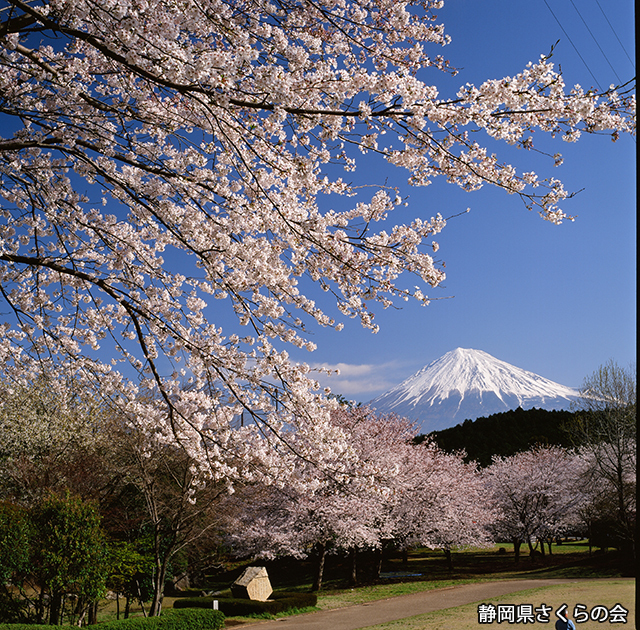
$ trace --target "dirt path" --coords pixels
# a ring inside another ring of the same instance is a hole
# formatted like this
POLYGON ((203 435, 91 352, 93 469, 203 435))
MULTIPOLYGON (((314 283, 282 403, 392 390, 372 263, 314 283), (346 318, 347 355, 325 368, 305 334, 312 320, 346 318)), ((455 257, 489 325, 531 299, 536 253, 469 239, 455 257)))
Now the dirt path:
POLYGON ((299 615, 263 622, 234 625, 233 628, 255 628, 272 630, 356 630, 370 626, 471 603, 488 601, 498 596, 529 589, 557 584, 565 584, 578 581, 574 579, 530 579, 479 583, 456 586, 400 596, 342 608, 299 615))

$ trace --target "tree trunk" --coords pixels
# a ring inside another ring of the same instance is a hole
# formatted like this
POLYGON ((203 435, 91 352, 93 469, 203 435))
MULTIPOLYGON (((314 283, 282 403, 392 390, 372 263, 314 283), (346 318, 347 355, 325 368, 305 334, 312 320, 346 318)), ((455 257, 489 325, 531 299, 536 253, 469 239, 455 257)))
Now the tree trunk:
POLYGON ((527 542, 529 550, 529 555, 531 560, 533 560, 535 555, 536 550, 532 542, 530 537, 527 537, 527 542))
POLYGON ((375 575, 375 580, 378 581, 380 580, 381 572, 383 561, 383 546, 381 545, 376 551, 375 575))
POLYGON ((452 556, 451 551, 449 548, 445 548, 444 551, 446 557, 448 569, 449 571, 453 571, 452 556))
POLYGON ((78 621, 73 624, 79 626, 77 627, 82 627, 90 605, 86 602, 85 598, 77 597, 74 615, 78 621))
POLYGON ((349 582, 351 586, 357 586, 357 548, 353 547, 350 551, 351 569, 351 573, 349 582))
POLYGON ((318 545, 318 562, 315 579, 312 588, 313 591, 320 591, 322 586, 324 566, 325 562, 326 554, 326 546, 323 542, 318 545))
POLYGON ((38 624, 42 624, 46 623, 45 616, 45 607, 44 603, 45 595, 45 589, 46 588, 42 587, 38 596, 36 604, 36 616, 38 624))
POLYGON ((164 593, 164 579, 166 575, 166 566, 160 566, 159 573, 154 580, 152 600, 149 609, 148 617, 153 617, 160 616, 161 612, 164 593))
MULTIPOLYGON (((139 581, 136 579, 136 583, 137 587, 138 595, 139 602, 143 613, 143 615, 146 619, 147 615, 147 614, 145 610, 144 605, 143 599, 140 587, 139 581)), ((156 596, 155 589, 154 590, 154 601, 156 596)), ((152 604, 152 608, 154 604, 154 602, 153 601, 152 604)))
POLYGON ((98 602, 99 601, 95 601, 90 604, 88 614, 88 625, 93 625, 97 624, 98 602))
MULTIPOLYGON (((163 596, 163 592, 164 588, 158 583, 154 583, 154 587, 152 600, 150 606, 148 616, 153 617, 159 616, 161 612, 163 596)), ((142 600, 140 600, 141 606, 142 604, 142 600)))
POLYGON ((152 601, 150 606, 149 615, 151 617, 159 616, 161 613, 165 584, 168 563, 172 555, 173 545, 174 540, 162 554, 160 550, 161 546, 160 543, 161 537, 157 528, 155 534, 155 569, 153 583, 153 594, 152 601))
POLYGON ((621 525, 621 536, 622 534, 621 549, 624 554, 630 556, 635 561, 636 555, 634 527, 630 521, 628 510, 625 503, 624 482, 624 471, 621 465, 618 465, 616 471, 618 490, 618 502, 619 518, 621 525))
POLYGON ((408 551, 407 547, 403 547, 402 552, 402 564, 404 569, 408 568, 408 551))
POLYGON ((513 540, 514 553, 515 559, 515 563, 517 564, 519 563, 520 555, 521 541, 517 540, 513 540))
POLYGON ((52 592, 50 597, 49 620, 49 625, 59 625, 60 621, 62 606, 62 593, 58 592, 52 592))
POLYGON ((624 492, 623 469, 621 465, 617 465, 616 468, 616 474, 618 502, 619 519, 622 525, 625 534, 627 530, 627 512, 625 507, 624 492))

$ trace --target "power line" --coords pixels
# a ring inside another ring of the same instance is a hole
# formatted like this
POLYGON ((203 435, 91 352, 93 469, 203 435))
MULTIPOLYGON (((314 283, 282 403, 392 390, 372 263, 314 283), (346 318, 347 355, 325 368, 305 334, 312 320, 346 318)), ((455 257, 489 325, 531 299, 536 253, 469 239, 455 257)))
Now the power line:
POLYGON ((601 6, 598 0, 596 2, 606 20, 620 45, 625 53, 635 71, 635 64, 629 55, 626 49, 609 20, 601 6))
POLYGON ((588 65, 580 53, 570 37, 553 11, 546 0, 544 2, 563 32, 571 44, 577 54, 591 75, 595 83, 598 87, 601 92, 603 91, 602 88, 588 65))
POLYGON ((583 23, 602 54, 616 77, 619 85, 623 83, 603 50, 596 39, 573 0, 569 0, 578 14, 583 23))

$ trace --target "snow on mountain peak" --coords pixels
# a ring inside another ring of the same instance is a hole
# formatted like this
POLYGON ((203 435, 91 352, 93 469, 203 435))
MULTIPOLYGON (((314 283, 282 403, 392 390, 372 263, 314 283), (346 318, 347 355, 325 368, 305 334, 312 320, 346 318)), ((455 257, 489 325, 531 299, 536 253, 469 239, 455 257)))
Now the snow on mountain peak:
POLYGON ((423 422, 423 429, 434 430, 451 426, 465 419, 472 419, 520 407, 527 409, 535 407, 549 409, 567 408, 578 395, 577 391, 530 372, 506 363, 480 350, 457 348, 429 364, 395 387, 371 401, 370 405, 382 412, 392 412, 423 422))

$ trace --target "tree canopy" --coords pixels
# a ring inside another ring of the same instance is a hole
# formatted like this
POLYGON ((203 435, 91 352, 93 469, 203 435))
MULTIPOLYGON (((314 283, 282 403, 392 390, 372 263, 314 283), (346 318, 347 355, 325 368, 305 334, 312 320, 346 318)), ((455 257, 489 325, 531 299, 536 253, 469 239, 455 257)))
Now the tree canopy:
MULTIPOLYGON (((453 427, 430 433, 429 437, 444 450, 448 452, 465 451, 467 461, 475 460, 481 466, 485 467, 491 464, 493 456, 507 457, 537 445, 553 445, 568 447, 573 445, 570 430, 574 416, 573 412, 567 410, 523 409, 519 408, 471 420, 469 419, 453 427)), ((427 436, 417 436, 416 441, 425 440, 427 436)))
POLYGON ((118 405, 146 431, 180 443, 211 475, 230 476, 237 470, 229 461, 250 451, 275 466, 274 453, 285 456, 291 427, 308 440, 294 455, 321 461, 328 444, 340 436, 331 427, 325 397, 305 365, 290 360, 285 344, 314 349, 305 328, 311 324, 341 328, 328 309, 330 304, 374 330, 372 303, 388 306, 399 297, 428 302, 427 289, 441 283, 445 272, 432 255, 439 245, 431 239, 446 226, 441 215, 417 218, 406 225, 378 226, 404 199, 373 177, 371 195, 349 182, 360 152, 374 154, 384 166, 405 168, 412 185, 423 186, 440 177, 471 192, 488 183, 515 195, 555 224, 566 217, 560 205, 569 194, 557 178, 520 171, 483 146, 472 132, 480 129, 487 138, 531 150, 535 133, 557 135, 574 142, 584 132, 617 135, 635 131, 633 95, 623 89, 599 92, 567 86, 547 56, 528 64, 518 75, 462 86, 454 98, 442 98, 429 73, 454 71, 439 53, 448 38, 433 12, 442 6, 441 0, 340 2, 195 0, 0 0, 0 110, 3 132, 0 142, 0 292, 8 314, 1 328, 0 366, 12 380, 53 365, 118 405), (323 288, 333 300, 317 303, 313 286, 323 288), (230 430, 239 414, 253 419, 237 431, 230 430))

